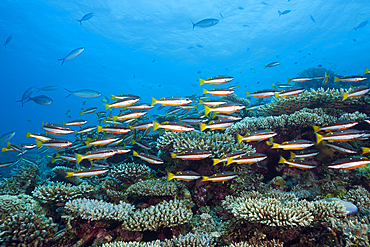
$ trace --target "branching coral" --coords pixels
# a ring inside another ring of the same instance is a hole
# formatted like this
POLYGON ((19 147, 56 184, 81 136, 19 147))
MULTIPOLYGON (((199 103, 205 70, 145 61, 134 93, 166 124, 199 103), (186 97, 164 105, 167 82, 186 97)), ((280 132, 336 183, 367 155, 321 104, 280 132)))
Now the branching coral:
POLYGON ((370 211, 370 192, 365 189, 361 187, 359 187, 355 190, 349 190, 347 194, 343 197, 343 200, 350 202, 354 204, 358 207, 359 211, 363 213, 366 213, 370 211))
POLYGON ((255 149, 248 144, 241 143, 241 144, 236 143, 235 139, 231 135, 222 133, 218 133, 212 131, 204 133, 187 133, 171 132, 167 132, 158 138, 157 142, 157 146, 159 150, 165 151, 169 151, 179 153, 186 151, 199 150, 206 150, 212 152, 212 157, 221 157, 225 154, 235 151, 240 150, 244 150, 248 153, 254 153, 255 149))
POLYGON ((25 164, 16 169, 12 170, 13 175, 9 178, 3 179, 5 180, 1 182, 0 187, 0 194, 16 195, 21 194, 25 194, 30 193, 33 189, 38 179, 37 173, 38 171, 38 167, 36 164, 26 163, 25 164))
POLYGON ((322 125, 329 122, 333 122, 339 120, 362 120, 368 117, 366 114, 357 112, 351 113, 347 113, 340 110, 326 110, 321 108, 309 109, 305 108, 289 115, 283 114, 280 116, 256 117, 247 117, 226 129, 226 133, 231 134, 237 134, 244 135, 250 132, 263 129, 270 128, 274 130, 285 128, 290 128, 294 127, 298 128, 305 127, 310 127, 313 125, 322 125))
POLYGON ((211 247, 215 246, 215 242, 213 237, 205 233, 189 233, 185 235, 180 235, 176 237, 175 236, 169 240, 166 240, 163 244, 162 242, 162 246, 171 247, 211 247))
POLYGON ((367 217, 361 220, 355 219, 351 219, 347 218, 343 220, 333 219, 330 220, 329 228, 333 236, 332 236, 335 241, 336 246, 370 246, 370 223, 367 217))
POLYGON ((95 191, 94 187, 86 183, 83 183, 77 186, 72 185, 70 184, 66 184, 62 182, 58 182, 54 183, 52 183, 36 187, 34 191, 32 192, 33 196, 46 201, 51 202, 58 205, 63 205, 66 201, 78 198, 87 197, 95 191))
POLYGON ((123 164, 114 165, 116 166, 112 167, 111 172, 112 176, 122 182, 123 182, 131 184, 136 182, 139 180, 149 176, 149 175, 153 173, 152 169, 146 165, 142 164, 130 163, 121 163, 123 164))
POLYGON ((0 220, 0 242, 2 246, 48 246, 47 244, 55 233, 57 232, 57 225, 50 219, 28 212, 22 212, 4 217, 0 220))
POLYGON ((290 114, 303 108, 315 108, 320 107, 332 109, 346 109, 348 112, 349 108, 351 112, 356 111, 364 111, 364 106, 368 104, 369 100, 369 96, 354 98, 343 101, 343 96, 344 92, 348 92, 348 90, 341 89, 327 89, 319 88, 316 90, 311 88, 310 90, 306 90, 305 92, 293 97, 279 97, 274 99, 271 103, 267 104, 259 109, 260 114, 266 116, 286 114, 290 114))
POLYGON ((233 243, 228 246, 231 247, 283 247, 283 242, 282 242, 279 240, 274 240, 276 239, 271 240, 259 241, 253 239, 245 242, 233 243))
POLYGON ((159 247, 163 246, 161 245, 159 240, 155 241, 149 242, 126 242, 120 241, 109 243, 103 244, 102 247, 159 247))

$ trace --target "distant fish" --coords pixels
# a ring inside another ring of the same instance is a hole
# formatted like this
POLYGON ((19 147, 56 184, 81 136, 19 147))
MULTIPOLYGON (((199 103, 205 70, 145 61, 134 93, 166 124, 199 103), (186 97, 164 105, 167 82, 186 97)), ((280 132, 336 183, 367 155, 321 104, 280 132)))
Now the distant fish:
POLYGON ((358 40, 354 39, 353 38, 353 42, 356 42, 358 40))
POLYGON ((29 97, 27 101, 32 101, 36 103, 36 104, 43 105, 49 105, 53 103, 53 100, 49 97, 45 95, 40 95, 33 97, 29 97))
POLYGON ((316 22, 312 15, 310 15, 311 20, 315 23, 316 23, 316 22))
POLYGON ((37 88, 39 92, 40 91, 51 91, 56 90, 60 87, 56 86, 46 86, 42 88, 37 88))
POLYGON ((156 60, 155 59, 151 62, 154 63, 156 60))
POLYGON ((365 27, 368 23, 368 21, 365 21, 361 22, 355 29, 354 27, 355 32, 357 29, 365 27))
POLYGON ((203 48, 203 45, 195 45, 199 48, 203 48))
POLYGON ((190 46, 186 49, 193 49, 194 47, 195 46, 190 46))
POLYGON ((175 174, 171 173, 168 174, 168 181, 172 180, 173 179, 181 180, 185 181, 189 181, 196 180, 202 177, 197 173, 192 171, 180 171, 175 174))
POLYGON ((4 44, 5 49, 6 47, 6 45, 12 40, 13 36, 11 34, 6 40, 4 44))
POLYGON ((79 20, 76 21, 80 22, 81 27, 82 25, 82 21, 86 21, 90 19, 94 16, 93 13, 90 13, 86 14, 79 20))
POLYGON ((278 11, 279 15, 280 18, 281 15, 285 15, 291 12, 291 10, 286 10, 282 12, 280 11, 278 11))
POLYGON ((197 74, 201 74, 201 71, 197 71, 197 74))
POLYGON ((196 23, 193 23, 192 21, 193 27, 193 31, 196 26, 201 28, 205 28, 210 27, 215 25, 220 21, 217 19, 204 19, 196 23))
POLYGON ((237 8, 240 10, 241 10, 245 9, 242 7, 237 8))
POLYGON ((280 65, 280 62, 272 62, 266 65, 264 65, 264 68, 269 68, 274 67, 280 65))
POLYGON ((85 98, 97 98, 101 96, 101 93, 98 92, 93 90, 88 89, 84 89, 75 91, 74 92, 69 90, 65 88, 70 94, 67 96, 66 97, 66 98, 70 96, 70 95, 74 95, 78 97, 85 98))
POLYGON ((62 64, 60 65, 63 65, 65 61, 65 59, 71 59, 76 57, 82 53, 83 52, 85 48, 84 47, 80 47, 80 48, 75 49, 69 53, 66 57, 59 59, 58 60, 58 61, 62 61, 62 64))
POLYGON ((0 145, 3 144, 7 143, 10 140, 14 137, 15 133, 15 131, 11 131, 13 132, 9 132, 4 134, 0 137, 0 145))
POLYGON ((28 99, 33 92, 35 88, 36 87, 32 87, 28 88, 24 93, 23 92, 22 99, 15 102, 22 102, 22 106, 23 108, 23 103, 27 102, 28 100, 28 99))
POLYGON ((268 5, 268 3, 264 2, 260 2, 264 5, 268 5))
POLYGON ((254 69, 252 68, 249 70, 253 73, 255 73, 254 69))

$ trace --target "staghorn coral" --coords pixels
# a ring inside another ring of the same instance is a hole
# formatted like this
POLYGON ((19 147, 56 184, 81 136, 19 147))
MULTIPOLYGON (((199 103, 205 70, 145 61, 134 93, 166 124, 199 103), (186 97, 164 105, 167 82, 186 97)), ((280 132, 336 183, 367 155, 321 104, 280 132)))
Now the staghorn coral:
POLYGON ((358 189, 353 190, 349 190, 347 194, 343 197, 343 200, 350 202, 356 205, 361 213, 368 213, 370 210, 370 192, 365 189, 361 187, 356 188, 358 189))
POLYGON ((4 217, 21 211, 33 212, 37 214, 41 214, 44 212, 43 211, 39 203, 30 196, 28 195, 22 194, 21 194, 13 196, 9 195, 4 195, 0 196, 0 217, 4 217))
POLYGON ((122 182, 132 184, 138 181, 139 180, 149 176, 154 172, 151 168, 146 165, 142 164, 130 163, 123 163, 121 164, 116 165, 110 170, 112 177, 113 177, 122 182))
POLYGON ((192 212, 188 207, 188 202, 179 200, 163 201, 154 206, 135 211, 135 207, 130 204, 122 202, 120 204, 116 205, 99 200, 80 199, 76 199, 67 202, 65 206, 65 211, 75 217, 87 220, 116 220, 122 222, 121 229, 132 231, 156 231, 160 226, 171 227, 187 223, 192 219, 192 212))
POLYGON ((356 219, 346 218, 344 220, 340 220, 332 218, 328 227, 332 234, 332 239, 334 239, 336 246, 370 246, 370 223, 367 217, 361 220, 356 219))
POLYGON ((5 180, 0 183, 0 194, 4 195, 5 194, 12 195, 25 194, 30 193, 33 189, 38 179, 37 173, 38 171, 38 166, 35 164, 25 163, 25 164, 16 169, 12 170, 12 176, 9 178, 3 179, 5 180))
POLYGON ((190 198, 190 193, 187 189, 182 183, 175 181, 164 181, 157 179, 159 180, 148 180, 141 182, 136 183, 127 188, 125 192, 126 196, 130 196, 134 195, 139 196, 149 196, 147 197, 156 196, 170 196, 172 197, 179 196, 183 198, 190 198))
POLYGON ((0 221, 0 244, 3 246, 49 246, 48 243, 51 239, 53 235, 57 232, 57 225, 53 222, 51 218, 47 218, 28 212, 20 212, 16 214, 12 214, 2 218, 0 221))
POLYGON ((279 198, 273 198, 266 194, 267 198, 256 192, 252 193, 246 193, 240 197, 227 196, 222 203, 222 206, 229 211, 237 218, 246 220, 250 222, 264 224, 270 226, 290 226, 297 227, 301 226, 305 227, 310 226, 313 221, 321 221, 331 217, 345 216, 347 213, 346 209, 343 205, 336 201, 332 202, 319 201, 309 202, 305 200, 299 200, 293 197, 288 200, 286 196, 279 198))
POLYGON ((52 182, 52 183, 36 187, 34 191, 32 191, 32 195, 37 198, 43 200, 59 205, 63 205, 66 201, 74 199, 83 197, 87 197, 92 194, 95 190, 95 188, 87 183, 83 183, 77 186, 72 185, 70 184, 66 184, 62 182, 55 182, 57 183, 52 182))
POLYGON ((259 109, 260 114, 264 116, 271 116, 285 114, 290 114, 303 108, 315 108, 320 107, 332 109, 343 109, 350 110, 351 112, 364 110, 364 106, 368 104, 369 100, 369 96, 354 98, 343 101, 343 96, 344 92, 348 92, 348 90, 342 89, 326 89, 320 88, 316 89, 311 89, 304 92, 296 96, 290 97, 279 97, 274 99, 271 103, 267 104, 259 109))
POLYGON ((276 130, 284 128, 286 129, 294 127, 300 128, 305 127, 310 127, 313 125, 322 125, 329 122, 333 122, 339 120, 362 120, 368 117, 366 114, 357 112, 351 113, 347 113, 340 110, 330 110, 319 108, 312 109, 304 108, 290 115, 284 114, 280 116, 256 117, 247 117, 226 129, 225 133, 232 134, 237 134, 244 135, 252 131, 269 128, 276 130))
POLYGON ((78 185, 83 182, 83 180, 76 176, 66 177, 68 171, 69 172, 75 171, 75 169, 67 167, 61 166, 57 166, 52 169, 53 172, 61 176, 62 178, 75 185, 78 185))
POLYGON ((202 133, 191 133, 171 132, 167 132, 158 138, 157 143, 157 148, 163 151, 168 151, 172 152, 179 153, 186 151, 197 150, 206 150, 212 152, 212 157, 221 157, 225 154, 235 151, 240 150, 244 150, 248 153, 254 153, 255 149, 251 145, 242 143, 240 144, 236 143, 235 139, 231 135, 222 133, 217 133, 213 131, 202 133))
POLYGON ((215 246, 214 239, 214 238, 206 233, 189 233, 185 235, 180 235, 176 237, 175 236, 172 238, 162 243, 162 246, 171 247, 211 247, 215 246))
POLYGON ((161 245, 159 240, 155 240, 157 241, 147 242, 128 242, 118 241, 110 243, 103 244, 102 247, 159 247, 163 246, 161 245))
POLYGON ((282 242, 279 240, 274 240, 276 239, 271 240, 267 240, 263 241, 253 239, 248 241, 243 242, 235 243, 230 244, 229 247, 283 247, 283 242, 282 242))
POLYGON ((246 106, 247 108, 250 104, 250 101, 248 99, 244 98, 238 98, 236 94, 229 94, 231 95, 221 96, 220 97, 221 99, 228 100, 232 102, 239 103, 246 106))

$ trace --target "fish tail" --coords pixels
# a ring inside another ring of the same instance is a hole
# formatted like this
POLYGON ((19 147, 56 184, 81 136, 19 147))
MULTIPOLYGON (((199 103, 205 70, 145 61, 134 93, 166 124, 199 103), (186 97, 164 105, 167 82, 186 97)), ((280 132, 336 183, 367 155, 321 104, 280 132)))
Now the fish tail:
POLYGON ((200 85, 201 87, 204 83, 205 85, 205 80, 200 78, 199 79, 200 85))
POLYGON ((38 140, 36 140, 37 147, 41 147, 42 142, 38 140))
POLYGON ((213 166, 217 165, 220 161, 220 159, 213 159, 213 166))
POLYGON ((246 96, 250 96, 250 93, 248 92, 246 92, 246 96))
POLYGON ((155 102, 157 101, 153 96, 152 99, 152 105, 151 103, 152 106, 157 103, 155 102))
POLYGON ((102 132, 103 128, 102 126, 97 125, 97 131, 98 133, 102 132))
POLYGON ((369 69, 365 68, 365 70, 364 74, 370 73, 369 69))
POLYGON ((284 157, 280 156, 280 159, 278 163, 285 163, 286 161, 286 159, 284 157))
POLYGON ((65 58, 60 58, 62 59, 58 59, 58 61, 62 61, 61 65, 63 65, 65 61, 65 58))
POLYGON ((207 116, 210 112, 210 107, 206 105, 204 105, 205 115, 207 116))
POLYGON ((266 67, 268 66, 264 65, 264 69, 266 69, 266 67))
POLYGON ((290 152, 290 159, 294 159, 296 156, 296 154, 292 152, 290 152))
POLYGON ((334 82, 340 81, 339 80, 339 78, 338 77, 334 77, 334 82))
POLYGON ((237 140, 239 144, 243 141, 243 136, 239 134, 238 133, 237 140))
POLYGON ((322 138, 323 136, 317 133, 316 134, 317 144, 321 142, 322 140, 322 138))
POLYGON ((168 173, 168 181, 169 181, 173 179, 174 179, 174 175, 176 175, 172 173, 168 173))
POLYGON ((154 122, 153 131, 157 130, 159 128, 160 124, 158 122, 154 121, 152 122, 154 122))
POLYGON ((279 97, 279 92, 276 92, 274 93, 276 98, 279 97))
POLYGON ((78 165, 82 160, 83 160, 84 156, 80 154, 77 154, 76 152, 75 157, 76 155, 76 161, 78 165))
POLYGON ((110 105, 108 104, 104 104, 105 108, 105 110, 108 110, 110 107, 110 105))
POLYGON ((2 152, 6 152, 7 150, 7 148, 2 148, 2 152))
POLYGON ((67 172, 66 178, 67 177, 72 177, 74 173, 75 172, 67 172))
POLYGON ((51 158, 51 163, 55 163, 56 159, 55 158, 51 158))
POLYGON ((173 158, 173 159, 177 157, 177 154, 173 153, 171 153, 171 158, 173 158))
POLYGON ((361 147, 362 151, 362 154, 366 154, 370 152, 370 148, 365 147, 361 147))
POLYGON ((227 162, 226 166, 231 165, 229 164, 233 163, 233 159, 231 158, 227 158, 227 162))
POLYGON ((194 30, 194 29, 196 25, 196 24, 193 23, 191 19, 191 21, 193 26, 192 30, 194 30))
POLYGON ((319 126, 315 126, 314 124, 313 128, 315 133, 317 133, 319 131, 320 127, 319 126))
POLYGON ((203 89, 203 94, 207 94, 209 92, 205 89, 203 89))
POLYGON ((29 132, 27 132, 26 135, 25 139, 26 138, 32 137, 30 136, 33 135, 29 132))
POLYGON ((200 130, 203 131, 205 130, 207 125, 203 123, 200 123, 200 130))
POLYGON ((278 10, 279 17, 280 17, 282 12, 278 10))
POLYGON ((208 181, 209 177, 207 176, 202 176, 202 181, 208 181))
MULTIPOLYGON (((67 90, 70 94, 65 97, 66 98, 72 95, 72 91, 69 90, 65 88, 65 90, 67 90)), ((64 62, 64 61, 63 60, 63 62, 64 62)), ((62 64, 63 64, 63 63, 62 62, 62 64)))
POLYGON ((287 83, 290 83, 291 79, 289 77, 287 83))
POLYGON ((133 155, 136 156, 138 156, 138 153, 135 151, 133 151, 133 155))
POLYGON ((273 149, 279 148, 279 144, 275 143, 272 143, 272 147, 270 148, 275 148, 273 149))
POLYGON ((342 101, 346 100, 348 97, 348 93, 344 92, 343 98, 342 101))

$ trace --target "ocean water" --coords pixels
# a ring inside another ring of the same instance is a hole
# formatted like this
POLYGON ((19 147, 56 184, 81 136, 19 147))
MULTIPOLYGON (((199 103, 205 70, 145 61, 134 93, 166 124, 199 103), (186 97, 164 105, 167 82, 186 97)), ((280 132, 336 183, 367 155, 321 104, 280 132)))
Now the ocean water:
MULTIPOLYGON (((105 111, 103 97, 108 97, 111 104, 111 95, 130 94, 141 96, 140 103, 152 103, 152 97, 159 99, 163 97, 201 95, 204 88, 210 89, 239 85, 234 91, 239 98, 246 98, 246 92, 272 88, 272 83, 287 83, 287 79, 298 76, 300 72, 310 68, 323 68, 333 71, 336 76, 362 76, 366 67, 370 66, 368 52, 370 40, 369 10, 367 1, 307 1, 301 0, 207 1, 153 1, 83 0, 79 1, 65 0, 32 1, 22 0, 1 0, 0 5, 0 43, 5 44, 8 37, 13 37, 5 46, 0 47, 1 114, 0 135, 15 130, 15 135, 10 141, 17 144, 35 142, 30 138, 25 138, 27 132, 44 134, 43 123, 58 123, 84 118, 90 126, 98 124, 94 114, 80 115, 81 111, 89 107, 98 107, 97 111, 105 111), (49 105, 40 105, 30 101, 23 105, 19 101, 26 90, 31 87, 41 88, 46 86, 58 86, 54 91, 39 91, 35 89, 31 96, 46 95, 54 101, 49 105), (199 78, 204 79, 219 75, 226 75, 234 77, 233 81, 225 85, 199 85, 199 78), (98 91, 102 97, 87 99, 71 95, 66 89, 73 91, 87 89, 98 91), (219 20, 216 25, 203 28, 192 24, 210 18, 219 20), (79 47, 85 48, 81 54, 64 62, 57 61, 79 47), (76 21, 89 13, 93 13, 93 17, 80 23, 76 21), (280 62, 278 66, 267 68, 263 67, 272 62, 280 62)), ((18 159, 15 153, 5 152, 0 154, 0 162, 18 159)), ((158 111, 157 107, 149 111, 148 118, 152 114, 164 114, 168 108, 158 111)), ((11 168, 3 168, 0 173, 9 178, 11 168)), ((31 159, 40 158, 39 154, 29 152, 31 159)), ((60 137, 73 141, 74 135, 60 137)), ((340 84, 346 89, 351 85, 340 84)), ((49 150, 50 155, 57 150, 49 150)), ((275 177, 275 173, 265 177, 275 177)))

